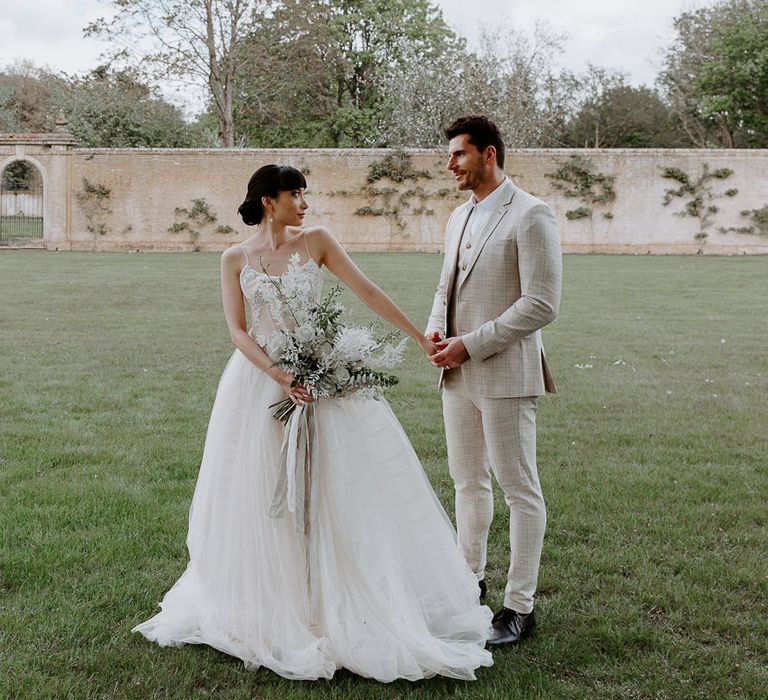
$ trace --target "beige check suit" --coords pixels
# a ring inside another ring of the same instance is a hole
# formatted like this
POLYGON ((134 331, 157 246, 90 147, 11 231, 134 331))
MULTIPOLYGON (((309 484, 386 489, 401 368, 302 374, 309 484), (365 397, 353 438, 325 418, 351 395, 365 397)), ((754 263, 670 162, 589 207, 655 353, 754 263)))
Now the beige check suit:
POLYGON ((447 224, 444 263, 426 332, 438 331, 444 337, 461 336, 471 358, 460 367, 442 372, 441 381, 449 467, 456 489, 456 517, 461 551, 480 580, 485 576, 487 539, 493 515, 491 472, 496 476, 510 510, 510 561, 504 606, 525 614, 532 609, 546 520, 546 512, 536 465, 536 396, 556 391, 544 354, 539 329, 553 321, 558 313, 562 271, 561 250, 555 216, 547 205, 505 180, 494 210, 481 230, 468 239, 464 230, 473 205, 469 201, 454 210, 447 224))

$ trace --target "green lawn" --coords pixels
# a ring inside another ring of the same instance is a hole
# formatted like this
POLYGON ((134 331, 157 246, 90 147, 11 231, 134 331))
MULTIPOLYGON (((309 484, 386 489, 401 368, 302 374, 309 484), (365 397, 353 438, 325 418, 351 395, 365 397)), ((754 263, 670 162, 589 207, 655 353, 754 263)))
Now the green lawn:
MULTIPOLYGON (((0 697, 72 698, 750 698, 765 697, 768 686, 768 457, 768 297, 768 258, 567 256, 561 317, 544 335, 560 395, 539 403, 540 471, 550 514, 541 572, 537 634, 521 648, 496 651, 494 668, 481 670, 476 684, 443 680, 382 685, 341 672, 331 682, 288 682, 265 670, 246 673, 239 662, 204 646, 165 650, 129 633, 184 570, 186 520, 208 416, 220 373, 231 351, 218 297, 218 257, 206 254, 90 254, 0 251, 0 697)), ((411 350, 391 400, 447 509, 452 512, 452 487, 447 472, 435 372, 411 350)), ((439 270, 440 256, 412 254, 357 255, 360 263, 422 326, 439 270)), ((507 562, 506 525, 499 496, 492 535, 489 576, 492 606, 499 607, 507 562)))

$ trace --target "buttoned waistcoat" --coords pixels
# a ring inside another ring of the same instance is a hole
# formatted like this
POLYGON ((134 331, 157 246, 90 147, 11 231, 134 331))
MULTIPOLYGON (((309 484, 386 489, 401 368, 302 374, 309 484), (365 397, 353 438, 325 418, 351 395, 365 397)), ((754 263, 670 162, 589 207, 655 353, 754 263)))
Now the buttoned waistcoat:
POLYGON ((468 202, 458 207, 451 214, 446 229, 444 261, 427 328, 445 335, 451 318, 456 326, 450 330, 462 338, 470 357, 460 368, 446 371, 461 372, 466 386, 478 395, 489 398, 536 396, 555 391, 555 385, 547 364, 539 330, 555 319, 559 309, 562 274, 562 254, 556 221, 550 206, 507 181, 500 186, 506 188, 485 226, 472 237, 473 252, 467 262, 467 269, 457 276, 457 263, 463 233, 472 205, 468 202))

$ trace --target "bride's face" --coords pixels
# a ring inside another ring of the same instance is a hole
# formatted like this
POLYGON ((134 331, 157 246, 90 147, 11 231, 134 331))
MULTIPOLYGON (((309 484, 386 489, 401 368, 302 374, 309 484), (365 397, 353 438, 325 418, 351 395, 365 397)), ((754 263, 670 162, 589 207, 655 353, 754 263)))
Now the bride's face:
POLYGON ((275 221, 286 226, 301 226, 308 206, 304 197, 304 188, 279 192, 277 198, 273 199, 274 205, 274 213, 273 217, 275 221))

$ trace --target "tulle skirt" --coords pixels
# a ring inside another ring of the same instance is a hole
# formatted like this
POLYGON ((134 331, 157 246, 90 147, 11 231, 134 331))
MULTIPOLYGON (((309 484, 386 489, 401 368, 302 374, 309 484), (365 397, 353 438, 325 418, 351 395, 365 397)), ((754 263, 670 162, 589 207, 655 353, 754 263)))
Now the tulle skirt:
POLYGON ((160 613, 133 629, 161 645, 206 644, 243 660, 247 668, 266 667, 290 679, 330 678, 339 667, 385 682, 400 678, 415 680, 437 675, 474 680, 477 667, 492 665, 491 654, 483 648, 490 629, 491 610, 479 604, 477 580, 457 550, 455 533, 397 419, 384 399, 322 399, 315 404, 317 449, 315 557, 312 570, 313 594, 308 583, 306 541, 298 532, 291 511, 275 519, 269 512, 280 469, 283 426, 272 417, 268 405, 282 398, 280 387, 236 350, 223 373, 211 415, 202 462, 190 512, 187 543, 190 559, 187 569, 163 599, 160 613))

